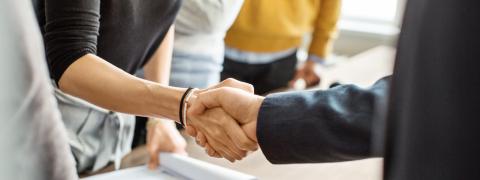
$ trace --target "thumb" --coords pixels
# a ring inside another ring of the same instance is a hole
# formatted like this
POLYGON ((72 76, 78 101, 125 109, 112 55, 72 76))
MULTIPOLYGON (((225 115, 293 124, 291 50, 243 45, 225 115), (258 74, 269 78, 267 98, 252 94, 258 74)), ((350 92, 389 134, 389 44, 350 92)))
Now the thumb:
POLYGON ((229 79, 224 80, 218 84, 215 85, 206 89, 207 90, 202 90, 201 92, 207 91, 213 89, 224 87, 230 87, 240 89, 249 93, 253 94, 254 92, 254 88, 251 84, 240 81, 237 80, 232 78, 227 78, 229 79))
POLYGON ((199 93, 196 97, 192 97, 190 106, 188 110, 189 115, 190 114, 197 115, 201 114, 207 109, 221 106, 221 102, 219 100, 220 98, 218 97, 220 93, 221 88, 219 89, 214 89, 199 93))

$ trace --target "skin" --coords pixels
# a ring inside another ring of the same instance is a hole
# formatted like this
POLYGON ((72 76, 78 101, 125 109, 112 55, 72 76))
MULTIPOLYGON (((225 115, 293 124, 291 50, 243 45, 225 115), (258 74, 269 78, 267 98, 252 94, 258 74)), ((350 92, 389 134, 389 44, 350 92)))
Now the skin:
POLYGON ((183 155, 187 155, 187 152, 185 150, 187 144, 184 138, 180 134, 176 128, 171 126, 171 124, 165 122, 159 119, 150 119, 147 126, 147 150, 150 156, 150 159, 148 163, 148 169, 156 169, 160 163, 159 154, 161 152, 169 152, 178 154, 183 155))
POLYGON ((113 111, 148 117, 166 118, 178 121, 177 113, 179 109, 178 104, 185 89, 165 86, 154 82, 138 78, 125 72, 97 56, 91 54, 87 54, 79 59, 69 66, 60 79, 59 84, 59 88, 66 93, 79 97, 96 105, 113 111))
MULTIPOLYGON (((240 160, 247 155, 247 151, 255 151, 258 147, 257 143, 247 136, 244 135, 244 133, 235 119, 229 118, 230 116, 222 109, 218 108, 213 111, 215 112, 203 113, 193 113, 187 112, 187 125, 186 129, 188 134, 189 129, 198 129, 202 133, 209 135, 210 141, 215 147, 216 152, 218 152, 218 156, 224 157, 228 160, 232 162, 240 160), (230 136, 234 137, 238 137, 237 141, 233 141, 229 138, 225 138, 220 134, 229 133, 230 136)), ((247 94, 253 94, 254 90, 252 85, 232 79, 227 79, 219 84, 204 90, 197 91, 188 103, 189 105, 196 100, 197 95, 206 93, 224 87, 233 87, 237 90, 247 94)))
MULTIPOLYGON (((159 152, 169 152, 183 155, 187 155, 185 150, 186 146, 186 141, 180 134, 176 128, 175 122, 164 118, 149 118, 147 125, 147 150, 150 156, 148 166, 151 169, 156 169, 159 164, 159 152)), ((159 47, 152 57, 144 67, 144 78, 149 81, 156 82, 163 85, 168 85, 169 81, 174 39, 174 28, 172 25, 159 47)))
MULTIPOLYGON (((80 58, 70 65, 59 80, 59 88, 64 92, 83 99, 103 108, 118 112, 153 118, 165 118, 179 122, 178 116, 180 100, 186 89, 182 88, 170 87, 164 84, 168 78, 164 73, 169 72, 169 68, 165 69, 170 63, 167 57, 171 57, 171 47, 173 36, 172 34, 172 38, 167 37, 158 49, 153 58, 145 68, 147 80, 136 77, 120 69, 101 58, 93 54, 88 54, 80 58)), ((150 128, 151 133, 149 152, 152 157, 150 163, 153 169, 158 163, 156 156, 161 151, 176 152, 177 149, 183 148, 177 137, 173 131, 165 126, 157 125, 154 129, 150 128), (166 147, 158 146, 161 142, 171 142, 166 147), (167 135, 163 132, 170 132, 167 135), (167 139, 171 140, 163 141, 167 139)), ((219 151, 224 150, 224 157, 231 157, 232 160, 241 158, 243 150, 238 149, 232 141, 222 139, 217 141, 230 149, 216 149, 219 151)), ((253 86, 232 79, 228 79, 206 90, 227 86, 253 91, 253 86)), ((197 115, 194 121, 214 118, 211 116, 207 116, 197 115)), ((205 130, 209 127, 196 127, 205 130)), ((198 91, 193 94, 199 93, 205 91, 198 91)))
POLYGON ((306 88, 315 86, 319 84, 321 80, 320 76, 315 72, 315 67, 317 66, 315 62, 310 60, 307 60, 304 65, 303 65, 298 69, 297 70, 293 79, 289 82, 289 86, 292 87, 293 87, 296 81, 300 79, 303 79, 306 83, 306 88))
MULTIPOLYGON (((201 121, 204 123, 221 124, 217 127, 213 127, 209 126, 210 130, 218 128, 217 133, 210 133, 207 131, 196 128, 203 126, 187 127, 187 133, 196 138, 198 144, 206 149, 207 154, 214 157, 223 157, 229 159, 221 149, 216 143, 212 143, 212 140, 227 139, 232 139, 233 142, 238 142, 237 146, 241 147, 246 144, 242 142, 241 136, 231 135, 236 132, 243 131, 248 138, 254 142, 258 142, 256 134, 257 119, 259 110, 264 98, 264 97, 245 92, 234 88, 224 87, 198 94, 195 99, 191 102, 191 106, 187 113, 191 116, 195 116, 201 114, 210 114, 215 117, 224 117, 224 118, 211 119, 206 119, 215 122, 209 122, 201 121), (240 125, 241 129, 233 129, 236 124, 230 121, 236 121, 238 125, 240 125), (219 107, 223 109, 223 111, 218 111, 219 107), (226 116, 230 116, 229 118, 225 118, 226 116)), ((230 156, 227 152, 226 154, 230 156)))

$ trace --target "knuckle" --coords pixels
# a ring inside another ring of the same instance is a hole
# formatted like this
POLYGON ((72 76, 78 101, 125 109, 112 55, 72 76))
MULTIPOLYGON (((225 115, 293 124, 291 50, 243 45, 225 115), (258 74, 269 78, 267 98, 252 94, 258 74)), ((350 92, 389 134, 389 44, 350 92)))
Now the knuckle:
POLYGON ((247 151, 241 151, 241 155, 240 153, 241 158, 243 158, 247 156, 247 151))
POLYGON ((228 84, 231 84, 236 83, 237 80, 236 80, 232 78, 227 78, 224 82, 228 84))
POLYGON ((228 93, 229 87, 222 87, 217 89, 218 93, 220 93, 222 95, 226 93, 227 91, 228 93))
POLYGON ((241 147, 239 148, 246 149, 250 149, 251 145, 250 142, 249 142, 246 140, 242 140, 239 145, 241 147))
POLYGON ((190 126, 187 126, 186 131, 187 134, 191 136, 196 136, 197 134, 195 129, 190 126))
POLYGON ((212 135, 216 137, 220 137, 222 134, 220 130, 218 129, 213 129, 212 131, 212 135))
POLYGON ((194 117, 196 116, 196 114, 189 110, 187 110, 186 113, 187 117, 191 118, 190 119, 189 118, 190 122, 192 117, 194 117))
POLYGON ((247 91, 253 93, 254 91, 254 86, 251 84, 245 83, 247 84, 246 87, 247 91))

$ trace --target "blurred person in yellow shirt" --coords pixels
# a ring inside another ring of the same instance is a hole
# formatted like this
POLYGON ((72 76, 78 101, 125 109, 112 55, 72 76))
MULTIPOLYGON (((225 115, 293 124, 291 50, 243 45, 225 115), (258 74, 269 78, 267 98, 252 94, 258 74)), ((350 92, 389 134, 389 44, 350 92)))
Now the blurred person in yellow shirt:
POLYGON ((223 80, 230 77, 255 85, 255 94, 263 94, 276 89, 291 86, 299 79, 305 80, 307 87, 316 85, 320 82, 320 78, 314 70, 318 64, 323 64, 330 51, 331 43, 336 33, 336 26, 340 11, 341 0, 246 0, 236 20, 227 33, 225 40, 226 46, 224 68, 221 75, 223 80), (306 62, 296 70, 297 58, 297 52, 305 35, 312 33, 312 37, 308 51, 309 55, 306 62))

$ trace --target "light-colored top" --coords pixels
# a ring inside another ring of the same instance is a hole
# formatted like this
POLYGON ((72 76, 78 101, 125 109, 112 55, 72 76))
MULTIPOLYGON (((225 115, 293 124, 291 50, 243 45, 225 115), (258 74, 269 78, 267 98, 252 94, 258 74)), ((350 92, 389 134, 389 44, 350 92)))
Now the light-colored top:
POLYGON ((39 29, 29 0, 1 0, 0 5, 0 79, 1 86, 0 91, 0 145, 0 180, 12 180, 16 179, 27 180, 69 180, 78 179, 75 169, 75 162, 68 146, 67 137, 53 93, 53 89, 50 83, 42 44, 39 29))
POLYGON ((174 50, 172 64, 172 73, 171 84, 177 86, 205 86, 219 81, 218 75, 222 69, 224 54, 224 38, 226 32, 237 16, 243 3, 243 0, 184 0, 181 8, 175 22, 175 35, 174 50), (198 80, 194 77, 203 77, 198 80))
POLYGON ((175 22, 175 37, 174 50, 179 52, 186 53, 210 56, 217 62, 221 62, 223 58, 224 40, 225 34, 235 19, 242 5, 243 0, 184 0, 181 8, 175 22))

